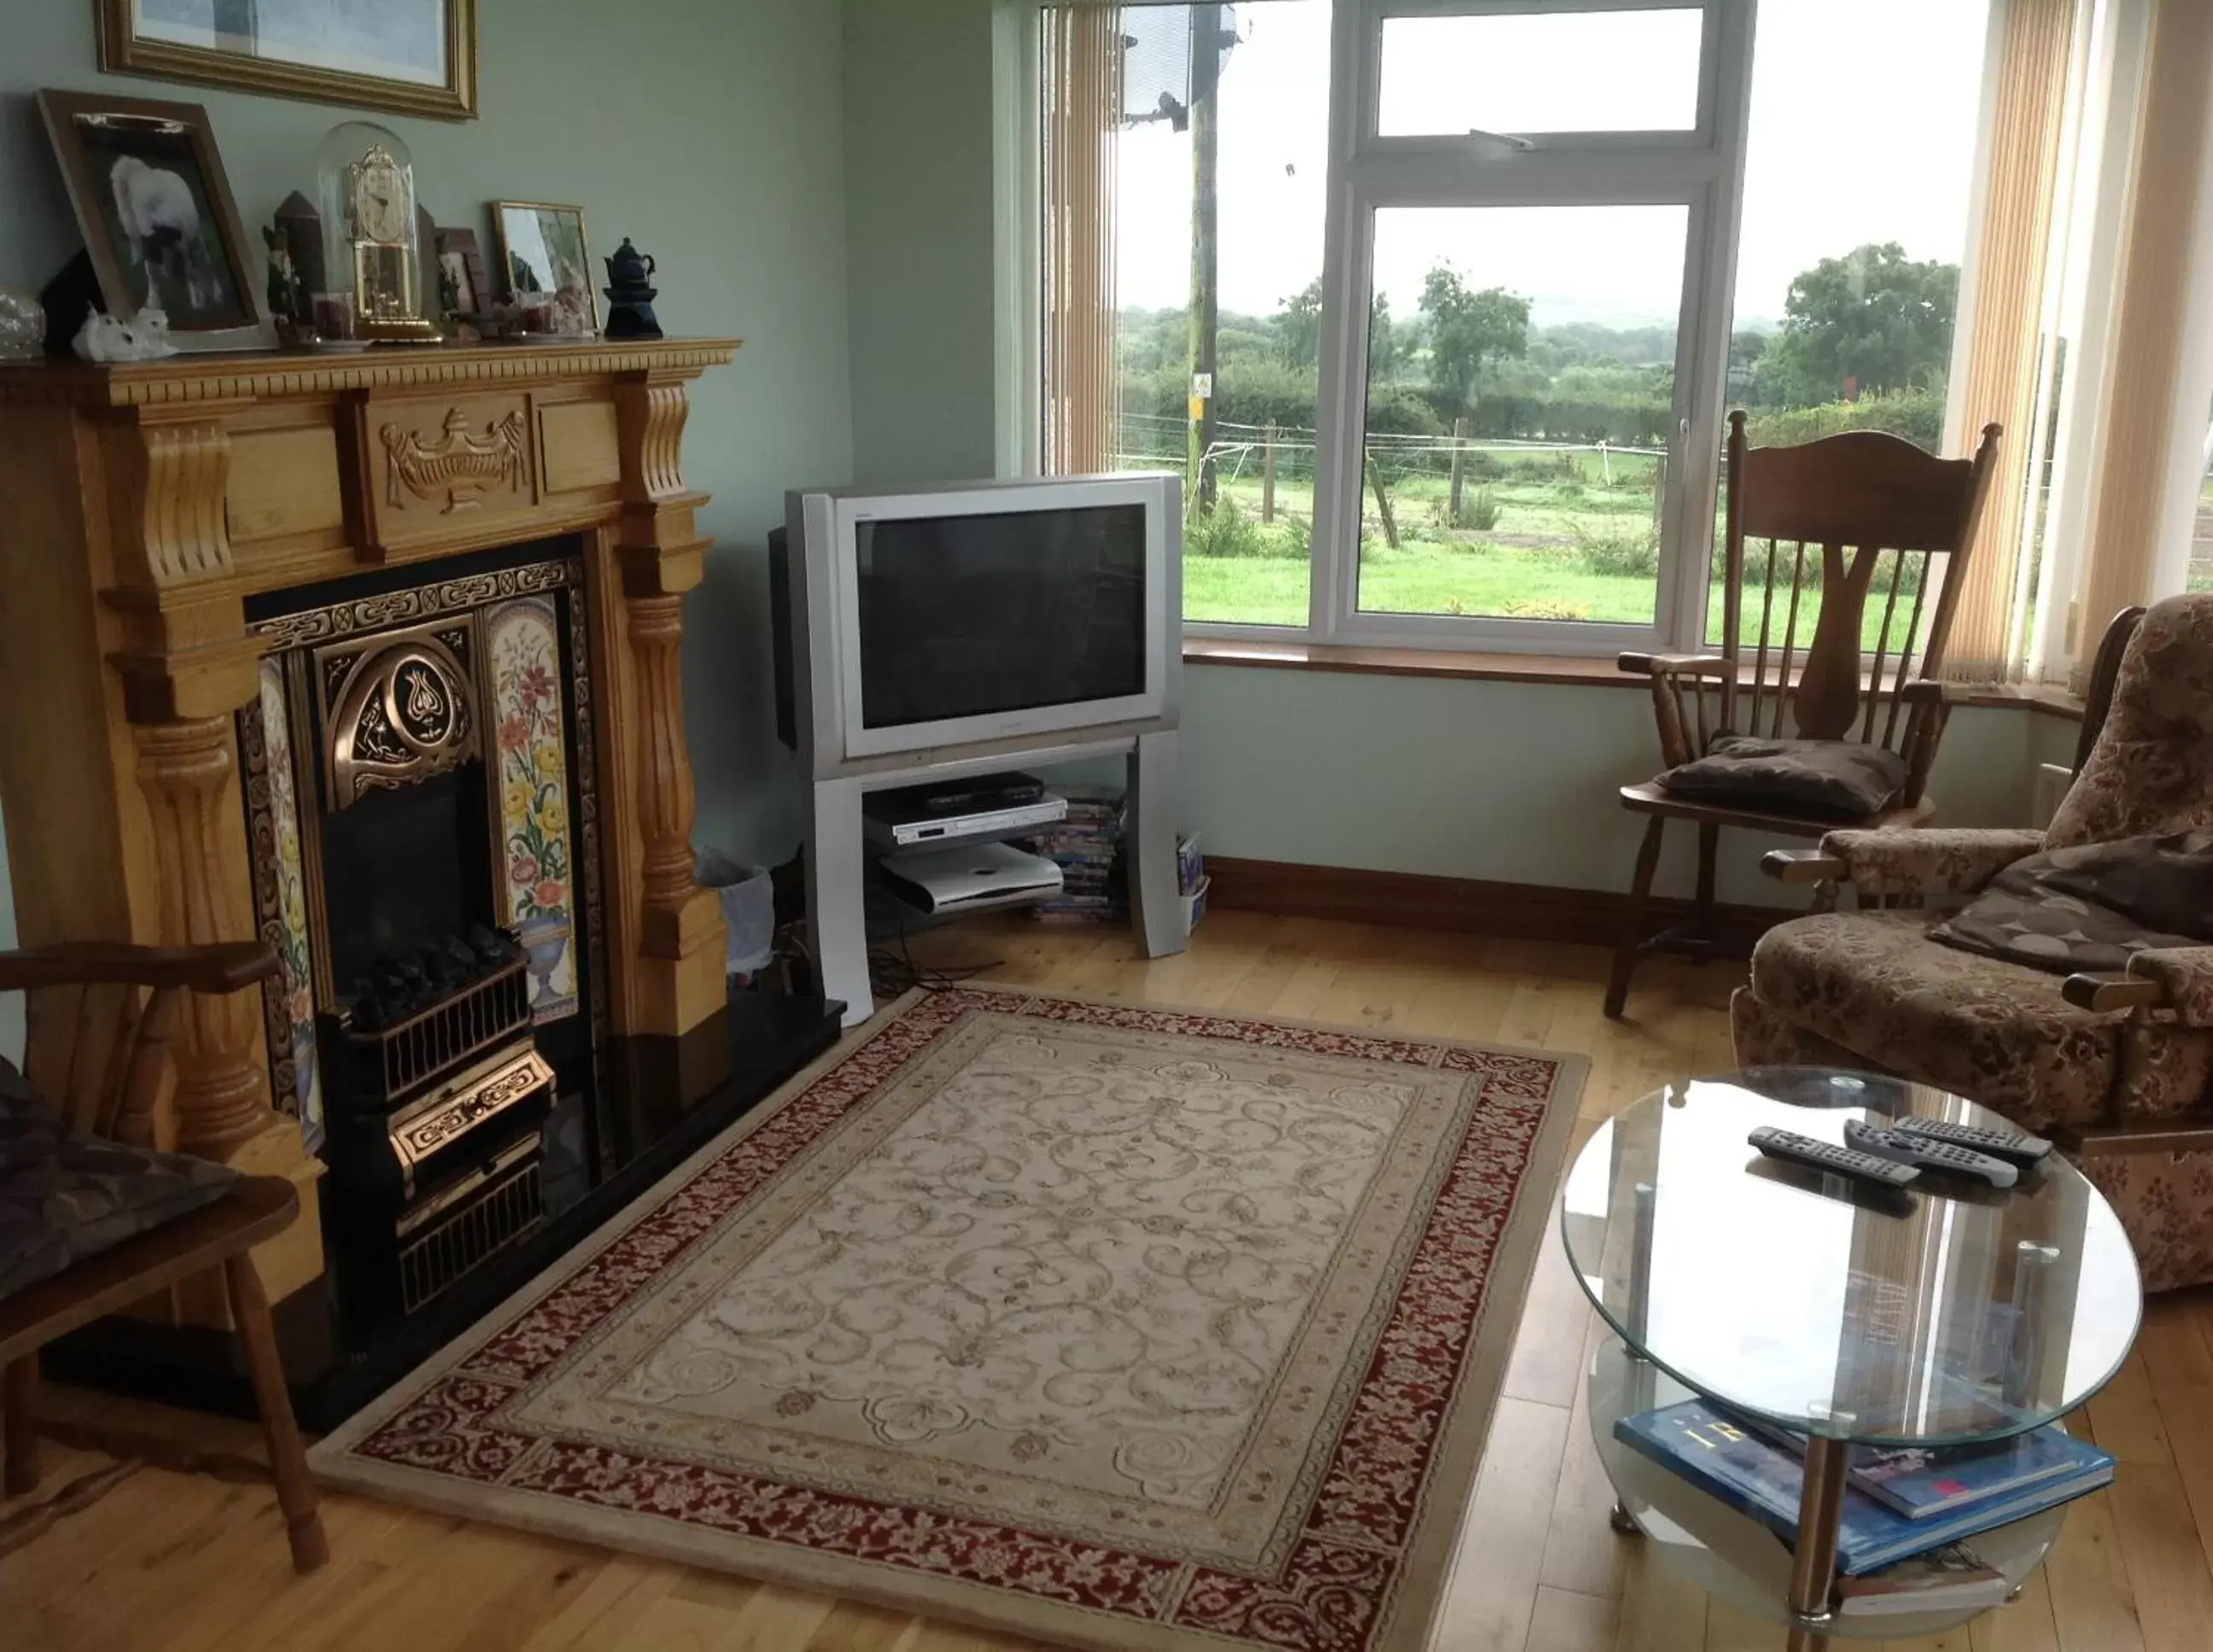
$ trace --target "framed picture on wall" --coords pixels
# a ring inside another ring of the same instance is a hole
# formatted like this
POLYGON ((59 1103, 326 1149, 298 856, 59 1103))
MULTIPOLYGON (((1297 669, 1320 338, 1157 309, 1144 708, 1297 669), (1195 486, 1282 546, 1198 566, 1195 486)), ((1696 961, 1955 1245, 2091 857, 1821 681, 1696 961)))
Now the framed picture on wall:
POLYGON ((185 350, 274 348, 277 338, 259 302, 260 259, 252 254, 202 106, 46 89, 38 94, 40 105, 107 314, 126 321, 149 307, 167 314, 172 340, 185 350))
POLYGON ((497 201, 491 204, 502 273, 509 295, 524 308, 526 330, 576 334, 596 332, 600 326, 581 206, 530 202, 497 201), (543 310, 547 325, 542 329, 533 325, 532 312, 543 310))
POLYGON ((333 5, 330 0, 93 0, 98 14, 100 66, 106 70, 450 119, 472 119, 477 112, 477 0, 368 0, 333 5))

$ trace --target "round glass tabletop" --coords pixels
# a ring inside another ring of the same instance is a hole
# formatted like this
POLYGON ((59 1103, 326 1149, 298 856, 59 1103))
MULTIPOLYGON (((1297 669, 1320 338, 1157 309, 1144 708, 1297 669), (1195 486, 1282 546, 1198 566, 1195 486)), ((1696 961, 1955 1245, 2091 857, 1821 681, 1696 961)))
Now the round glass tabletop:
POLYGON ((1770 1068, 1667 1087, 1603 1124, 1579 1155, 1562 1189, 1561 1222, 1567 1258, 1587 1293, 1626 1346, 1707 1398, 1794 1430, 1870 1444, 1937 1446, 2001 1438, 2047 1423, 2095 1393, 2125 1358, 2141 1319, 2142 1286, 2131 1249, 2110 1206, 2057 1151, 2006 1192, 1926 1173, 1911 1189, 1886 1192, 1766 1157, 1747 1143, 1748 1132, 1765 1124, 1839 1144, 1847 1119, 1875 1124, 1911 1113, 2004 1130, 2003 1119, 1954 1094, 1890 1078, 1809 1069, 1770 1068))

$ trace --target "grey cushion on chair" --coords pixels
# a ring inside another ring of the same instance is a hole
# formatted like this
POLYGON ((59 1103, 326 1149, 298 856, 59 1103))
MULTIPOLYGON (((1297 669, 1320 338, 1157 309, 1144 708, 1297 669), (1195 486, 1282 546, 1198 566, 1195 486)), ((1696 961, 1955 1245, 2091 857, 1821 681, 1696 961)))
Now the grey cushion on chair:
POLYGON ((1972 904, 1930 932, 1940 942, 2056 973, 2121 971, 2140 950, 2197 946, 2213 940, 2213 832, 2194 832, 2067 846, 2025 857, 2001 871, 1972 904))
POLYGON ((0 1299, 223 1197, 241 1177, 229 1167, 190 1155, 125 1146, 68 1127, 10 1063, 0 1058, 0 1299))
POLYGON ((1707 756, 1671 769, 1659 777, 1659 783, 1670 793, 1692 801, 1788 814, 1843 820, 1863 819, 1889 806, 1901 793, 1907 777, 1905 759, 1882 747, 1848 741, 1728 735, 1716 740, 1707 756))

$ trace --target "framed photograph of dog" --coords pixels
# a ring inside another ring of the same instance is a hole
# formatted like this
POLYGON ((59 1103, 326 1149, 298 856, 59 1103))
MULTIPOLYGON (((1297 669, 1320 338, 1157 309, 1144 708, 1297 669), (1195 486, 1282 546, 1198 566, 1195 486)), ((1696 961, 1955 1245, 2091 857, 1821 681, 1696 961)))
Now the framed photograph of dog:
POLYGON ((259 259, 253 259, 203 106, 46 88, 38 99, 107 313, 126 322, 148 308, 166 313, 171 339, 183 351, 275 349, 276 332, 260 302, 259 259))

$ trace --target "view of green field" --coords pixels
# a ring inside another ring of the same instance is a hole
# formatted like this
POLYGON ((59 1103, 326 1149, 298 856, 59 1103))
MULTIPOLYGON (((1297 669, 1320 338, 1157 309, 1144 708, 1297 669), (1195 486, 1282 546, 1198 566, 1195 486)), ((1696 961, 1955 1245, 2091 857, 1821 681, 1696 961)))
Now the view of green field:
MULTIPOLYGON (((1461 527, 1446 527, 1450 481, 1443 472, 1379 461, 1400 546, 1389 547, 1372 490, 1363 499, 1360 606, 1366 612, 1647 624, 1653 619, 1659 565, 1654 504, 1659 460, 1647 452, 1489 448, 1466 456, 1461 527)), ((1274 523, 1262 523, 1264 487, 1257 453, 1221 477, 1217 507, 1187 525, 1184 576, 1186 618, 1194 621, 1302 625, 1308 620, 1312 483, 1302 477, 1278 477, 1274 523)), ((1820 607, 1818 586, 1805 590, 1795 622, 1801 643, 1810 634, 1820 607)), ((1762 615, 1756 585, 1740 622, 1745 640, 1757 643, 1762 615)), ((1872 653, 1882 637, 1883 607, 1875 601, 1862 622, 1866 649, 1872 653)), ((1787 583, 1779 582, 1770 637, 1779 642, 1789 622, 1787 583)), ((1910 583, 1892 620, 1887 650, 1895 653, 1910 613, 1910 583)), ((1707 637, 1722 632, 1722 592, 1711 585, 1707 637)), ((1413 463, 1441 463, 1424 452, 1413 463)))
MULTIPOLYGON (((1531 324, 1529 302, 1500 287, 1474 290, 1439 265, 1415 316, 1401 322, 1381 307, 1371 319, 1358 605, 1363 613, 1649 625, 1655 614, 1661 563, 1657 513, 1673 415, 1673 329, 1531 324), (1463 474, 1459 515, 1449 507, 1455 451, 1463 474)), ((1309 290, 1271 317, 1225 316, 1204 468, 1213 498, 1193 488, 1186 532, 1185 613, 1191 621, 1299 625, 1308 617, 1317 295, 1309 290), (1262 522, 1263 472, 1272 448, 1277 466, 1275 521, 1262 522)), ((1809 271, 1793 289, 1794 314, 1780 332, 1744 331, 1734 340, 1732 402, 1749 405, 1754 445, 1801 442, 1854 428, 1887 430, 1934 449, 1941 441, 1943 369, 1956 269, 1904 259, 1894 247, 1866 247, 1809 271), (1864 338, 1875 301, 1917 318, 1877 372, 1864 338), (1863 372, 1848 398, 1823 393, 1847 348, 1863 372)), ((1188 470, 1187 424, 1174 405, 1186 369, 1181 313, 1126 314, 1119 335, 1123 403, 1118 463, 1188 470)), ((1885 616, 1877 602, 1864 619, 1870 651, 1881 637, 1885 616)), ((1800 637, 1810 634, 1819 594, 1799 613, 1800 637)), ((1760 609, 1748 601, 1745 634, 1756 641, 1760 609)), ((1719 634, 1721 595, 1716 588, 1709 636, 1719 634)))

